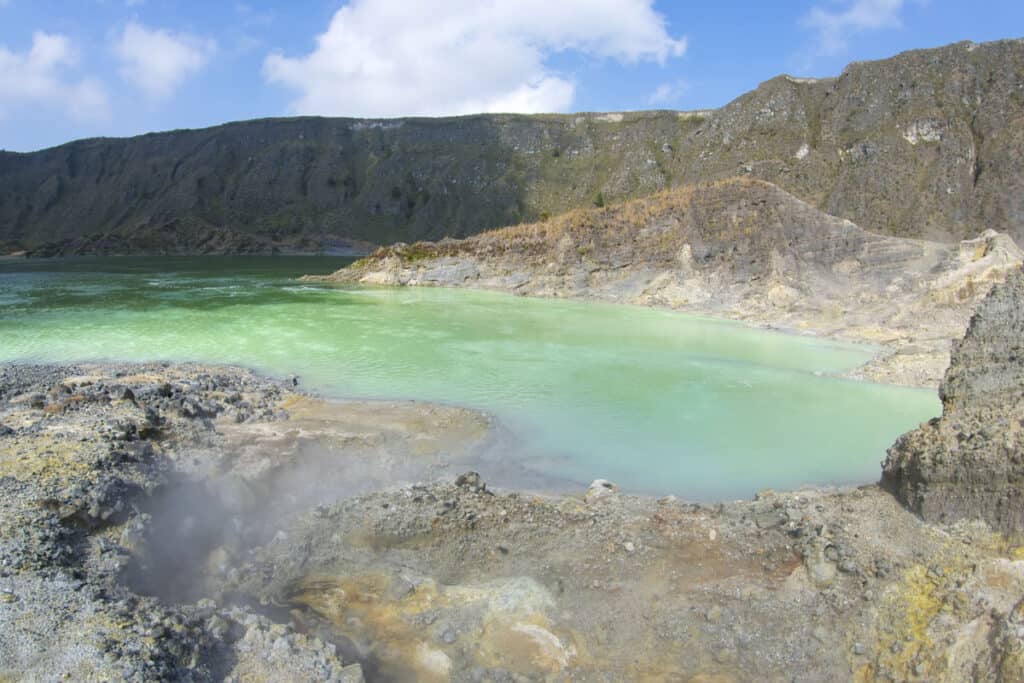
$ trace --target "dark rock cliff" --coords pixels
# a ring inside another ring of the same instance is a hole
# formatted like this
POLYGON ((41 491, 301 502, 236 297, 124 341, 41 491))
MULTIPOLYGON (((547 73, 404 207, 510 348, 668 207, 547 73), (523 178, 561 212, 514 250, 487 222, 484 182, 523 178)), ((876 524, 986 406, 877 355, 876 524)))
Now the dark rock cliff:
POLYGON ((927 521, 947 522, 963 518, 981 518, 1000 531, 1024 533, 1024 271, 1019 270, 1004 283, 995 287, 975 312, 964 339, 954 346, 950 365, 940 389, 944 415, 901 437, 892 448, 884 465, 882 484, 927 521))
POLYGON ((828 213, 846 218, 869 230, 900 236, 949 240, 973 237, 986 227, 1008 233, 1020 244, 1024 238, 1024 40, 1010 40, 984 44, 960 43, 941 48, 904 53, 888 60, 850 64, 838 78, 814 81, 779 76, 718 111, 692 140, 684 177, 689 179, 737 171, 767 179, 828 213))
POLYGON ((125 249, 167 251, 166 239, 150 237, 170 232, 182 235, 173 249, 189 251, 195 234, 238 233, 223 249, 254 235, 258 244, 293 242, 313 235, 383 243, 466 236, 492 227, 537 219, 596 202, 639 197, 667 187, 746 174, 770 181, 820 209, 884 234, 956 241, 992 228, 1024 242, 1024 40, 980 44, 965 43, 905 53, 888 60, 850 64, 837 79, 811 80, 779 76, 717 111, 523 116, 487 115, 442 119, 361 120, 306 118, 256 120, 201 130, 175 131, 125 139, 84 140, 30 154, 0 153, 0 250, 60 243, 50 252, 89 250, 99 234, 127 236, 125 249))
POLYGON ((0 241, 29 248, 97 233, 157 235, 170 231, 186 236, 206 230, 228 230, 282 243, 310 235, 329 235, 378 243, 466 234, 592 201, 597 188, 614 185, 622 193, 648 193, 665 185, 665 177, 644 163, 650 145, 679 140, 695 123, 680 120, 676 113, 638 113, 620 117, 584 116, 475 116, 459 118, 380 121, 308 118, 250 121, 206 129, 153 134, 130 139, 86 140, 31 154, 0 155, 0 241))

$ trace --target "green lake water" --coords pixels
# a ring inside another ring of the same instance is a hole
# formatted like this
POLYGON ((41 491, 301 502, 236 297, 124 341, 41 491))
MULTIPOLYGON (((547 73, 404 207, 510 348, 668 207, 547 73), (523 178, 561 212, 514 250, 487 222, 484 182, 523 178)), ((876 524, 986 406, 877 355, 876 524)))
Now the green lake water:
POLYGON ((335 397, 414 398, 481 408, 494 413, 516 438, 505 454, 546 475, 583 484, 600 477, 613 480, 629 490, 704 500, 747 496, 762 488, 789 489, 804 484, 863 483, 877 480, 885 450, 900 433, 941 412, 936 393, 835 379, 827 374, 857 366, 869 358, 871 349, 749 328, 739 324, 641 308, 569 301, 528 299, 468 290, 341 287, 296 282, 299 274, 332 272, 346 260, 314 257, 209 257, 0 261, 0 363, 109 360, 187 360, 245 365, 275 375, 298 374, 304 387, 335 397))

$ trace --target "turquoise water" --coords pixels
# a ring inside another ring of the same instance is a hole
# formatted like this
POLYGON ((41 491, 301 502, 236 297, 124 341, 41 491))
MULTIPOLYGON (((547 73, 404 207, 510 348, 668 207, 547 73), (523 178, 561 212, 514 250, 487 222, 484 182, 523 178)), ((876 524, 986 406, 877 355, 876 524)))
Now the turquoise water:
POLYGON ((870 357, 869 349, 658 310, 580 302, 529 299, 463 290, 340 287, 296 282, 297 274, 331 272, 346 261, 325 257, 92 259, 0 262, 0 362, 167 359, 240 364, 278 375, 298 374, 304 386, 337 397, 412 398, 483 408, 496 414, 518 439, 508 455, 554 476, 584 483, 601 476, 632 490, 705 500, 748 495, 761 488, 790 488, 807 483, 861 483, 877 480, 880 460, 897 435, 940 412, 936 393, 841 380, 824 375, 856 366, 870 357))

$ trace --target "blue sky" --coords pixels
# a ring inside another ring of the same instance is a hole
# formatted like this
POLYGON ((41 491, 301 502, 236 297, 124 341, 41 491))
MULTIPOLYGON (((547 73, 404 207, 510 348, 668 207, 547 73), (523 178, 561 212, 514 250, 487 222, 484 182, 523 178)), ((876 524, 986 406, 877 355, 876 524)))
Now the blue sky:
POLYGON ((809 0, 690 3, 647 0, 307 0, 303 2, 144 0, 0 0, 0 149, 28 151, 83 137, 133 135, 149 131, 213 125, 231 120, 299 114, 377 116, 460 114, 479 111, 604 111, 658 108, 691 109, 717 107, 779 73, 809 76, 836 75, 848 61, 883 58, 904 50, 967 40, 983 41, 1024 36, 1024 2, 1013 0, 809 0))

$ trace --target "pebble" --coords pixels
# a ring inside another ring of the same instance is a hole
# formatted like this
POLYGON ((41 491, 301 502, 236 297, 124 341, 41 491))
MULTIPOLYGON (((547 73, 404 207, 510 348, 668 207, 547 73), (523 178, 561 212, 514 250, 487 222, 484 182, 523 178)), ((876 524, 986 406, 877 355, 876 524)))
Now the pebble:
POLYGON ((390 582, 388 586, 387 593, 388 597, 394 600, 401 600, 415 592, 415 587, 413 583, 403 577, 397 577, 390 582))
POLYGON ((770 511, 757 514, 754 519, 756 526, 760 529, 769 529, 776 528, 783 525, 789 521, 788 515, 782 511, 770 511))
POLYGON ((618 486, 612 482, 602 479, 596 479, 591 483, 585 496, 588 501, 600 499, 616 494, 619 490, 618 486))

